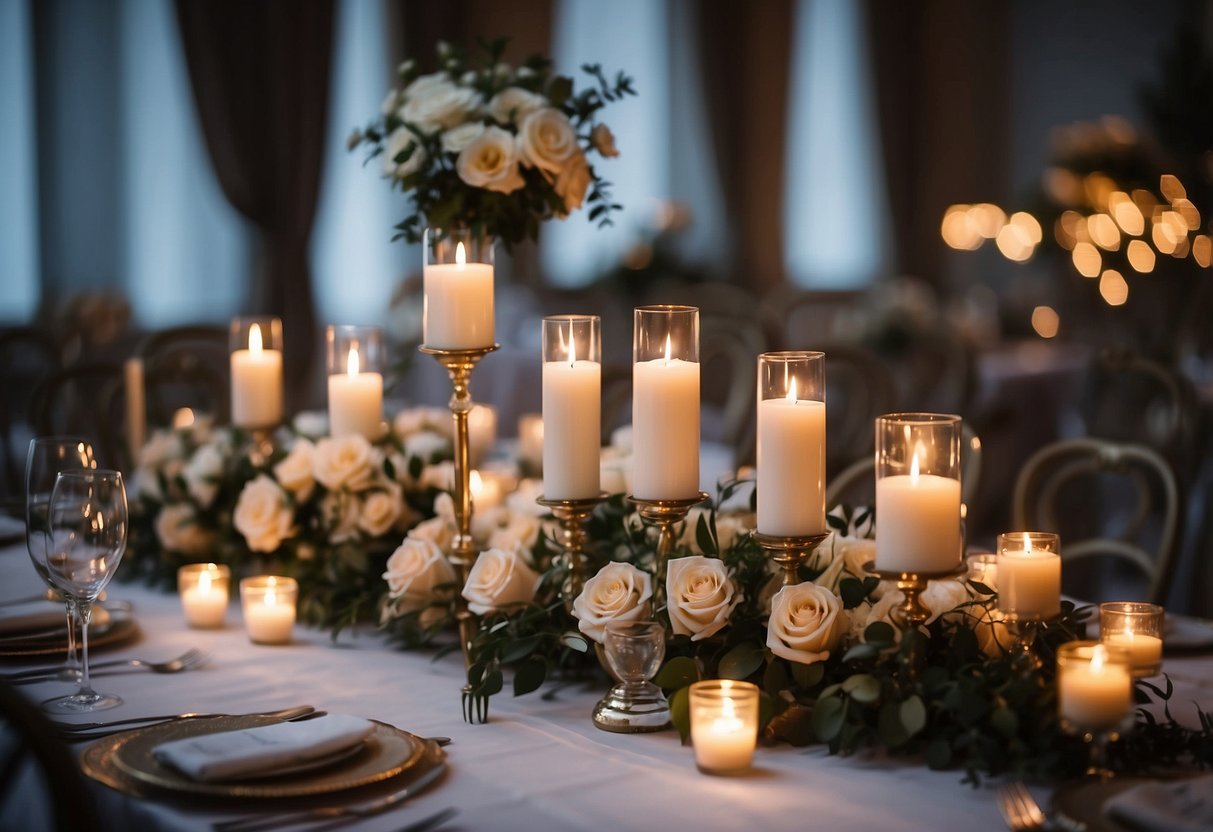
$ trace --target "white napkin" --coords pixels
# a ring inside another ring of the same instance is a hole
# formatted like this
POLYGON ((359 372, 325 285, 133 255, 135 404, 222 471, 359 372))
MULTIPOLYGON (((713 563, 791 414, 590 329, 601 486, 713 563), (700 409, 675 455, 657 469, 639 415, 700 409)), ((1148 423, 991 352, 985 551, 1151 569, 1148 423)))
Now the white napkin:
POLYGON ((373 730, 373 724, 368 720, 348 715, 336 714, 299 722, 284 722, 256 728, 225 732, 167 742, 156 747, 153 752, 156 759, 175 768, 195 780, 206 782, 237 779, 273 768, 299 765, 351 747, 363 741, 373 730))
POLYGON ((1144 832, 1207 832, 1213 828, 1213 775, 1180 781, 1147 783, 1132 787, 1106 801, 1104 805, 1104 812, 1116 820, 1144 832))
POLYGON ((64 637, 66 637, 66 621, 64 605, 55 603, 42 601, 18 605, 6 611, 0 619, 0 636, 15 636, 62 628, 64 637))

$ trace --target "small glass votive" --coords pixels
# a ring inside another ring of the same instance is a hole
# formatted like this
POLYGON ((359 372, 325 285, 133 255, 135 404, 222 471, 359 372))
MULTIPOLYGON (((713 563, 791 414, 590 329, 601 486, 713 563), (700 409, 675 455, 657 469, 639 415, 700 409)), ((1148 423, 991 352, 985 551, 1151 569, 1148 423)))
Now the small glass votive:
POLYGON ((708 680, 695 683, 691 686, 689 697, 692 742, 697 766, 704 773, 719 775, 738 774, 750 768, 757 740, 759 708, 759 688, 752 683, 730 680, 708 680))
POLYGON ((997 538, 997 562, 999 589, 998 604, 1000 610, 1019 619, 1040 621, 1054 618, 1060 614, 1061 572, 1060 539, 1056 533, 1028 531, 1002 533, 997 538))
POLYGON ((233 319, 230 329, 230 343, 231 421, 234 426, 252 429, 271 428, 281 423, 283 412, 283 336, 281 320, 271 317, 244 317, 233 319))
POLYGON ((357 434, 372 440, 378 437, 382 430, 383 373, 385 362, 382 328, 371 326, 329 325, 326 332, 328 414, 330 425, 330 435, 334 437, 357 434))
POLYGON ((486 459, 495 444, 497 435, 497 410, 491 406, 482 404, 475 404, 468 413, 469 456, 472 466, 478 466, 486 459))
POLYGON ((1125 648, 1129 652, 1132 675, 1137 679, 1157 675, 1161 670, 1163 640, 1164 608, 1159 605, 1142 602, 1105 602, 1100 605, 1100 635, 1102 643, 1125 648))
POLYGON ((1132 710, 1132 682, 1129 651, 1123 647, 1092 641, 1073 641, 1060 646, 1057 651, 1059 715, 1073 733, 1105 732, 1119 729, 1132 710))
POLYGON ((229 566, 212 563, 199 563, 182 566, 178 571, 178 587, 186 622, 191 627, 201 629, 222 629, 229 602, 231 573, 229 566))
POLYGON ((246 630, 251 642, 258 644, 285 644, 290 642, 295 621, 298 585, 294 578, 277 576, 260 576, 242 579, 240 583, 242 609, 246 630))

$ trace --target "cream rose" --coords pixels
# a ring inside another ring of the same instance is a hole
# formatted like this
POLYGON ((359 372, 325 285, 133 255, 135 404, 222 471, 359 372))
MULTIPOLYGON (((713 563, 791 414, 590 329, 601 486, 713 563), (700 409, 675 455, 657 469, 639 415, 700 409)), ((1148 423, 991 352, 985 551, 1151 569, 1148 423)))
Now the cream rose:
POLYGON ((278 482, 300 502, 305 502, 314 490, 315 480, 313 470, 315 445, 309 440, 301 437, 294 444, 286 457, 274 465, 273 472, 278 482))
POLYGON ((474 614, 483 615, 510 604, 530 602, 540 582, 540 575, 530 568, 517 550, 488 549, 479 555, 468 576, 461 595, 469 602, 468 607, 474 614))
POLYGON ((512 512, 506 509, 505 524, 492 531, 488 538, 488 547, 493 548, 520 548, 528 559, 538 540, 541 526, 538 518, 530 514, 521 514, 512 512))
POLYGON ((524 164, 554 174, 560 174, 568 165, 575 155, 580 155, 576 134, 568 118, 560 111, 551 107, 543 107, 530 113, 522 120, 518 136, 519 148, 524 164))
POLYGON ((458 154, 472 142, 483 134, 485 127, 481 122, 468 122, 452 128, 443 133, 441 142, 444 151, 458 154))
POLYGON ((555 191, 564 201, 566 214, 580 208, 584 200, 592 178, 590 169, 584 155, 579 151, 559 173, 554 184, 555 191))
MULTIPOLYGON (((965 583, 956 580, 947 579, 929 581, 927 588, 920 596, 922 603, 931 613, 925 624, 929 625, 941 616, 950 613, 958 606, 970 600, 970 596, 965 583)), ((873 605, 868 623, 881 620, 893 624, 892 611, 903 601, 903 594, 900 590, 888 589, 873 605)))
POLYGON ((430 134, 441 128, 448 129, 462 123, 475 113, 480 102, 480 95, 476 90, 456 84, 446 74, 437 73, 416 78, 403 92, 404 102, 397 113, 404 122, 415 125, 430 134))
POLYGON ((318 439, 329 434, 329 423, 327 411, 310 410, 298 413, 292 421, 292 426, 297 433, 310 439, 318 439))
POLYGON ((614 158, 620 155, 615 142, 615 138, 612 132, 607 125, 599 123, 591 130, 591 142, 593 146, 603 157, 614 158))
POLYGON ((693 642, 712 636, 726 625, 732 610, 742 598, 723 561, 699 556, 692 556, 670 560, 667 565, 666 590, 669 614, 672 628, 675 634, 690 636, 693 642))
POLYGON ((457 158, 456 169, 461 179, 471 186, 507 194, 519 189, 525 184, 518 168, 518 154, 513 137, 509 132, 497 127, 487 127, 482 134, 463 149, 457 158))
POLYGON ((450 443, 447 437, 430 430, 418 430, 403 440, 403 449, 406 456, 420 458, 423 463, 429 464, 436 455, 445 454, 450 451, 450 443))
POLYGON ((871 574, 864 569, 865 565, 875 560, 876 545, 874 540, 835 536, 836 557, 840 556, 844 559, 845 569, 850 575, 859 578, 867 577, 871 574))
POLYGON ((403 179, 421 170, 426 163, 427 155, 423 147, 416 139, 413 133, 407 127, 398 127, 389 136, 383 154, 383 168, 385 176, 403 179), (395 160, 399 154, 412 147, 412 151, 408 158, 399 163, 395 160))
POLYGON ((357 525, 371 537, 380 537, 393 528, 402 515, 403 505, 400 494, 396 490, 372 491, 363 500, 357 525))
POLYGON ((606 624, 611 621, 627 621, 648 618, 651 613, 652 580, 649 574, 628 563, 612 562, 602 567, 597 574, 586 582, 581 592, 574 601, 572 613, 578 620, 578 629, 588 637, 599 643, 603 643, 606 624))
POLYGON ((547 100, 542 96, 519 87, 507 87, 495 95, 489 102, 487 109, 490 116, 499 123, 504 125, 521 123, 531 113, 547 105, 547 100))
POLYGON ((772 599, 768 630, 767 646, 775 655, 798 663, 809 664, 827 659, 840 644, 850 626, 841 601, 832 591, 811 583, 803 583, 781 588, 772 599))
POLYGON ((201 554, 210 548, 213 536, 199 526, 194 508, 186 503, 177 503, 165 506, 158 515, 155 522, 155 530, 157 537, 164 549, 191 555, 201 554))
POLYGON ((454 531, 450 524, 442 517, 435 517, 419 523, 407 533, 409 538, 432 543, 444 552, 449 551, 454 537, 454 531))
POLYGON ((175 431, 156 431, 151 437, 138 451, 138 465, 143 468, 155 469, 161 466, 170 460, 182 458, 185 453, 185 447, 181 436, 175 431))
POLYGON ((452 461, 448 460, 437 464, 424 466, 418 481, 422 488, 432 488, 442 491, 448 491, 454 488, 454 465, 452 461))
POLYGON ((242 535, 251 551, 272 552, 278 549, 283 540, 294 534, 294 516, 286 492, 269 476, 262 474, 245 485, 240 494, 233 515, 233 524, 242 535))
POLYGON ((373 449, 368 440, 360 435, 353 434, 340 437, 321 439, 315 446, 313 457, 313 474, 316 480, 330 490, 346 489, 357 490, 369 486, 373 478, 373 449))
POLYGON ((458 580, 454 570, 437 545, 431 542, 410 537, 405 539, 389 558, 382 577, 388 583, 391 597, 397 611, 401 613, 410 612, 425 607, 438 598, 436 587, 458 580))

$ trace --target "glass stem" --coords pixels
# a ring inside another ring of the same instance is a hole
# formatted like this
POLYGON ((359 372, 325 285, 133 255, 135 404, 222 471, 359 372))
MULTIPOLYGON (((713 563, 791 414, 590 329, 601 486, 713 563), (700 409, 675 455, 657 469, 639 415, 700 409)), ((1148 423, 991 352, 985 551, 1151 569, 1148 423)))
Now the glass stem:
POLYGON ((91 687, 89 672, 88 631, 93 608, 93 602, 81 600, 76 605, 79 619, 81 624, 81 668, 80 685, 77 695, 87 697, 96 695, 91 687))
POLYGON ((78 620, 77 606, 74 600, 68 598, 65 602, 66 611, 68 640, 66 666, 68 670, 79 674, 80 666, 77 651, 76 629, 78 620))

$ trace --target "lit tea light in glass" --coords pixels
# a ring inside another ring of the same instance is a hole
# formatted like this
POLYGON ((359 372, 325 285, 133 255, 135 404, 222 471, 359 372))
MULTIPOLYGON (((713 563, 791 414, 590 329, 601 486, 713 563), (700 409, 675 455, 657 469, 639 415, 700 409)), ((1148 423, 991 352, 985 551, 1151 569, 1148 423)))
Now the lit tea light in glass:
POLYGON ((757 738, 759 690, 754 684, 729 680, 710 680, 692 684, 690 691, 691 738, 697 766, 701 771, 711 774, 741 773, 750 767, 757 738))
POLYGON ((246 630, 251 641, 258 644, 285 644, 290 642, 296 617, 297 583, 293 578, 276 576, 264 576, 243 579, 240 584, 242 608, 246 630))
POLYGON ((186 622, 191 627, 203 629, 219 628, 223 626, 229 601, 230 581, 230 567, 211 563, 183 565, 178 571, 178 586, 186 622))

